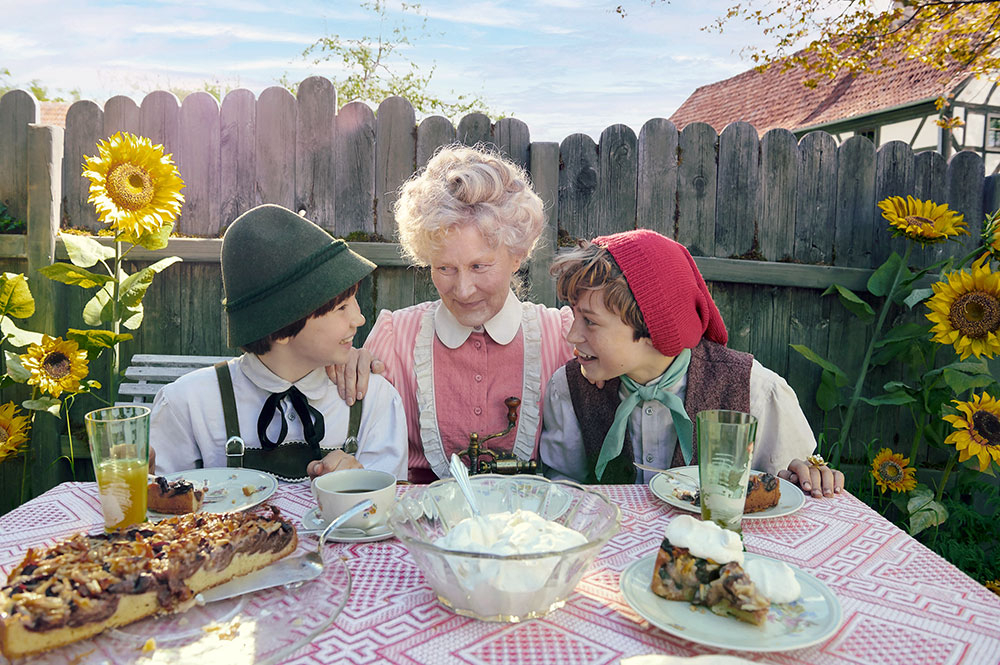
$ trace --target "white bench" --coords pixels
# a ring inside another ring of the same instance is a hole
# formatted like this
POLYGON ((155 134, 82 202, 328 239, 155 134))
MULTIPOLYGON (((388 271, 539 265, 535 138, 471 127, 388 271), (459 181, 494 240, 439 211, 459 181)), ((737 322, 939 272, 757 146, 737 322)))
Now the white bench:
POLYGON ((217 362, 230 360, 231 356, 164 355, 156 354, 136 354, 131 358, 131 363, 125 371, 124 380, 119 386, 117 404, 151 404, 155 396, 161 388, 187 373, 200 368, 212 366, 217 362))

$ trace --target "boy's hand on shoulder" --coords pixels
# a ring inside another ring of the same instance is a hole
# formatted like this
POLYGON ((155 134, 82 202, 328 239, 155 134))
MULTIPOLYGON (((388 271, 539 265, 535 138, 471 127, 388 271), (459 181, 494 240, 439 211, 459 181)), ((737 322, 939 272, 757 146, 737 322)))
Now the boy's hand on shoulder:
POLYGON ((353 405, 355 401, 363 399, 367 391, 370 374, 382 374, 385 370, 384 363, 373 356, 369 350, 352 348, 346 364, 327 366, 326 370, 329 378, 337 385, 339 395, 349 405, 353 405))
POLYGON ((778 476, 800 486, 804 492, 809 493, 815 498, 830 497, 842 491, 844 484, 844 475, 841 471, 830 468, 819 456, 813 456, 823 464, 815 464, 812 457, 807 461, 793 459, 789 464, 787 469, 778 472, 778 476))
POLYGON ((314 460, 307 465, 307 473, 311 479, 334 471, 348 469, 360 469, 364 467, 352 456, 340 450, 335 450, 328 454, 321 460, 314 460))

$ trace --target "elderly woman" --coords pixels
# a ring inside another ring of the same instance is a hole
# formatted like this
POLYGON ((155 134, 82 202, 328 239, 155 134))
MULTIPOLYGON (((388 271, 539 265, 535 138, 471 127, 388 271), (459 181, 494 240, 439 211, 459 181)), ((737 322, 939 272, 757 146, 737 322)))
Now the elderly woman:
POLYGON ((395 210, 400 242, 406 255, 417 265, 428 266, 440 299, 393 312, 382 310, 364 347, 385 364, 385 375, 403 397, 409 440, 409 481, 426 482, 448 475, 450 455, 468 448, 471 432, 484 436, 504 430, 508 423, 505 399, 512 396, 520 399, 520 413, 516 430, 487 444, 491 449, 514 453, 519 459, 534 459, 541 430, 541 403, 549 377, 573 355, 565 335, 573 321, 572 312, 519 301, 517 271, 534 249, 543 227, 543 205, 522 169, 495 152, 461 146, 442 147, 422 172, 403 185, 395 210))

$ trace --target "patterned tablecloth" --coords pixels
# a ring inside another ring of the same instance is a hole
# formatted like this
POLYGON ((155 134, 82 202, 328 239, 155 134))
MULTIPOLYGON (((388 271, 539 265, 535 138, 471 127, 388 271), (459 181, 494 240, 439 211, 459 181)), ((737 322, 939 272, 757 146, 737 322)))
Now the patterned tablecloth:
MULTIPOLYGON (((354 584, 346 606, 333 625, 286 663, 315 665, 336 663, 477 664, 559 663, 588 664, 617 663, 621 657, 652 653, 691 655, 719 652, 664 633, 648 624, 630 608, 619 591, 619 574, 632 562, 656 552, 667 522, 680 511, 663 503, 641 486, 606 486, 603 491, 622 508, 622 528, 601 553, 565 607, 541 619, 515 624, 495 624, 459 617, 438 603, 404 546, 397 539, 361 544, 334 544, 350 570, 354 584)), ((775 664, 822 665, 826 664, 989 665, 1000 663, 1000 599, 854 498, 845 494, 835 499, 809 500, 799 512, 782 518, 744 521, 746 549, 787 561, 813 574, 832 588, 843 607, 842 628, 822 645, 790 652, 738 654, 749 660, 775 664)), ((61 537, 102 523, 94 483, 65 483, 0 518, 0 570, 5 575, 23 556, 28 547, 48 544, 61 537)), ((297 519, 315 506, 308 485, 282 485, 271 501, 297 519)))

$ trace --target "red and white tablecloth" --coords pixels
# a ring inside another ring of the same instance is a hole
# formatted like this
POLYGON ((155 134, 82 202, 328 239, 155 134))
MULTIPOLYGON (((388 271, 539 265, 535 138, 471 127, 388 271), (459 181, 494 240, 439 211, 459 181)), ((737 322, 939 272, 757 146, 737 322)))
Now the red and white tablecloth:
MULTIPOLYGON (((648 625, 625 602, 619 590, 619 574, 634 561, 657 551, 666 523, 679 512, 653 496, 645 485, 602 488, 622 509, 622 530, 607 544, 565 607, 543 618, 516 624, 487 623, 457 616, 439 604, 404 546, 396 539, 363 544, 334 544, 352 572, 353 587, 347 604, 335 623, 286 663, 309 665, 340 663, 471 664, 572 663, 576 665, 617 663, 622 657, 654 653, 690 655, 719 652, 667 634, 648 625)), ((845 494, 834 499, 808 500, 800 511, 787 517, 743 522, 746 549, 787 561, 815 575, 833 589, 843 607, 844 621, 840 630, 822 645, 791 652, 738 654, 746 659, 777 665, 819 665, 847 663, 862 665, 995 665, 1000 662, 1000 599, 853 497, 845 494)), ((44 545, 77 531, 94 529, 102 520, 94 483, 65 483, 0 518, 0 570, 5 576, 31 546, 44 545)), ((307 485, 282 485, 271 501, 297 519, 316 506, 307 485)))

